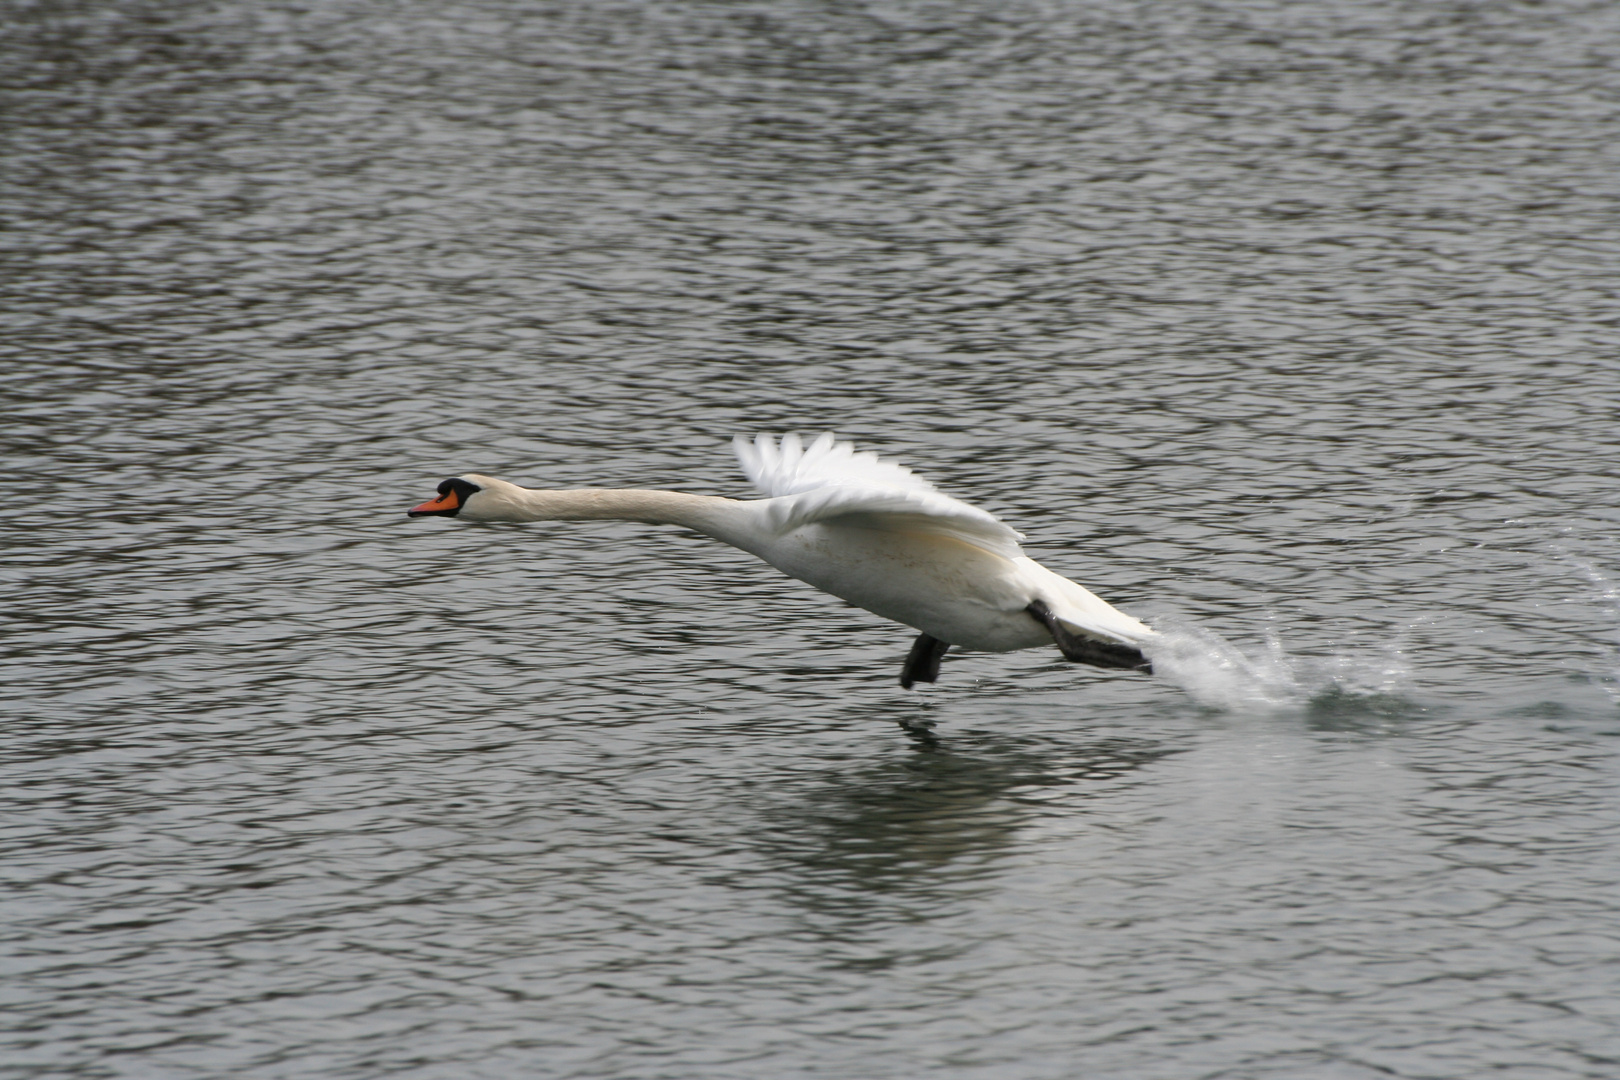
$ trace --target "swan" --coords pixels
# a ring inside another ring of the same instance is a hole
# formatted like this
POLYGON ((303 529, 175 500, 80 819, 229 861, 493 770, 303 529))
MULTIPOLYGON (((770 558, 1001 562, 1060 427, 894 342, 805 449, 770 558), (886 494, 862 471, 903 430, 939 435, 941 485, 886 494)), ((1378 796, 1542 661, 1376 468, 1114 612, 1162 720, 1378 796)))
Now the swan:
POLYGON ((538 490, 470 472, 440 482, 436 497, 407 511, 410 517, 443 516, 475 521, 623 520, 683 526, 746 551, 793 577, 873 613, 920 631, 899 675, 902 688, 937 680, 942 658, 950 647, 1000 652, 1055 645, 1068 660, 1101 667, 1152 671, 1143 650, 1157 635, 1148 626, 1022 554, 1022 536, 990 513, 946 495, 903 466, 860 452, 826 432, 805 446, 797 435, 734 437, 733 445, 742 469, 764 498, 745 500, 658 490, 612 489, 538 490))

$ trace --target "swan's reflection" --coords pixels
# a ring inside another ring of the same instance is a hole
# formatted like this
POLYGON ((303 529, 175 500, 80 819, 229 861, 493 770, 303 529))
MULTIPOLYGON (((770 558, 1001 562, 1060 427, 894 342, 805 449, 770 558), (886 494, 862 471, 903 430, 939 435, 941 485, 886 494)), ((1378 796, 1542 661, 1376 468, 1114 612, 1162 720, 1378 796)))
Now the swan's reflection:
POLYGON ((914 729, 911 752, 849 772, 831 772, 803 786, 790 801, 773 804, 755 839, 776 871, 775 878, 804 906, 825 913, 870 915, 872 906, 897 905, 916 917, 975 890, 1015 848, 1019 832, 1038 817, 1069 814, 1093 790, 1175 751, 1155 741, 1142 738, 1021 735, 1002 730, 956 729, 942 736, 914 729))

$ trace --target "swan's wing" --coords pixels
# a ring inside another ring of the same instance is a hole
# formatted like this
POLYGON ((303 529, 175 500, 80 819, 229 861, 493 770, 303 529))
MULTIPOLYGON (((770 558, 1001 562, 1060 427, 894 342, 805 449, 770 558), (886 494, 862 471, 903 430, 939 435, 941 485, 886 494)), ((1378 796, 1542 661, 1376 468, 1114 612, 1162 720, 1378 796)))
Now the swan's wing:
POLYGON ((948 496, 896 463, 880 461, 873 452, 856 453, 849 443, 840 443, 828 432, 804 447, 796 435, 785 435, 779 443, 763 433, 750 442, 738 435, 733 445, 746 476, 769 501, 765 504, 769 524, 782 533, 806 524, 853 516, 888 519, 894 528, 921 529, 953 536, 1009 558, 1019 557, 1021 535, 985 511, 948 496))

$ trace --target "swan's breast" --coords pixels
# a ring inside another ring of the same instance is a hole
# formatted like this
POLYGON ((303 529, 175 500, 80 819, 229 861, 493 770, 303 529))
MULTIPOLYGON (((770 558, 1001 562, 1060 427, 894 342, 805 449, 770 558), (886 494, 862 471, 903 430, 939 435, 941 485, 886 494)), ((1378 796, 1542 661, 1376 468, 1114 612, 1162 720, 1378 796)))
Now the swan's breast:
POLYGON ((1019 564, 954 537, 930 531, 864 527, 834 522, 804 526, 776 539, 761 556, 785 573, 876 614, 916 628, 939 639, 967 648, 1000 651, 1050 644, 1050 635, 1024 611, 1032 596, 1019 564))

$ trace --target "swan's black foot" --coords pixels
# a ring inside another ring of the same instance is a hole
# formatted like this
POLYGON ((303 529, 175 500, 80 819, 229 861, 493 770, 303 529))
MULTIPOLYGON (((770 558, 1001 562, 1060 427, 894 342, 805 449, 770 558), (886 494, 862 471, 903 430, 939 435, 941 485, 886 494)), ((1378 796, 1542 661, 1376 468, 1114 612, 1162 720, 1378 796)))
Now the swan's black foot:
POLYGON ((903 688, 910 689, 916 681, 934 683, 939 675, 941 660, 950 647, 949 643, 941 641, 923 633, 917 638, 906 659, 900 677, 900 683, 903 688))
POLYGON ((1026 611, 1048 629, 1058 647, 1066 659, 1099 667, 1129 669, 1152 673, 1152 665, 1140 650, 1131 646, 1103 642, 1072 633, 1063 626, 1043 601, 1035 600, 1027 606, 1026 611))

